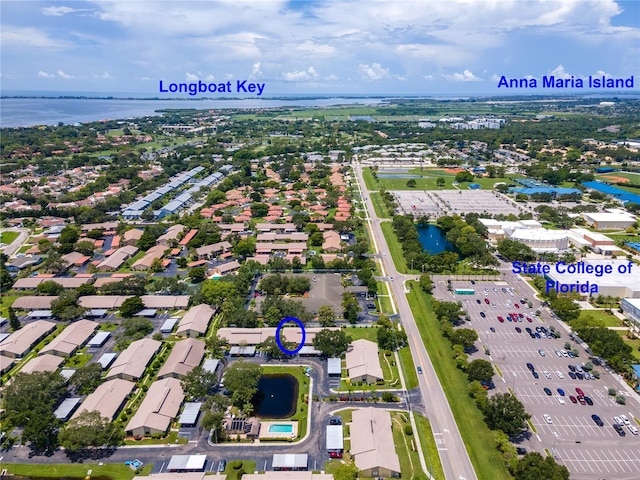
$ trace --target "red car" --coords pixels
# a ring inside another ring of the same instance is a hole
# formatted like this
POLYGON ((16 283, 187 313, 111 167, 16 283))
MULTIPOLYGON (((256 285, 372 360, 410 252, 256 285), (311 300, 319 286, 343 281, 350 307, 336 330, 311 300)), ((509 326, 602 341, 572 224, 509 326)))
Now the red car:
POLYGON ((333 452, 333 451, 329 453, 330 458, 342 458, 343 456, 344 455, 340 452, 333 452))
POLYGON ((586 405, 586 402, 583 396, 579 396, 577 399, 580 404, 582 405, 586 405))
POLYGON ((576 388, 575 389, 575 390, 579 397, 584 397, 585 395, 583 391, 578 387, 576 388))
POLYGON ((524 315, 521 313, 518 314, 518 315, 520 319, 524 318, 524 315))
POLYGON ((502 316, 498 316, 497 318, 500 323, 503 323, 504 322, 504 318, 502 316))
POLYGON ((570 401, 575 404, 576 402, 577 404, 577 400, 575 396, 569 396, 570 401))
POLYGON ((489 299, 485 298, 484 300, 487 305, 491 304, 490 303, 489 299))
POLYGON ((527 316, 526 318, 529 323, 533 323, 531 322, 533 321, 531 317, 527 316))
POLYGON ((517 303, 514 303, 514 305, 518 310, 520 307, 521 306, 517 303))

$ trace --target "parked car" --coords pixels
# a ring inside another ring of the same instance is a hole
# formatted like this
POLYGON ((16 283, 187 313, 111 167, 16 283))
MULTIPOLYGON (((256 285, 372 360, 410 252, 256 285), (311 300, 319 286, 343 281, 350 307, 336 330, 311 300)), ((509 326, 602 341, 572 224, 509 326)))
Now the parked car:
POLYGON ((504 318, 502 316, 498 316, 497 318, 500 323, 504 323, 504 318))
POLYGON ((536 371, 532 371, 532 374, 534 378, 538 379, 539 377, 538 373, 536 371))
POLYGON ((535 368, 532 363, 528 363, 526 364, 527 368, 531 371, 534 371, 535 369, 535 368))
POLYGON ((222 473, 223 472, 225 471, 227 462, 225 461, 227 460, 221 460, 219 465, 218 468, 218 472, 222 473))
POLYGON ((543 415, 543 416, 545 420, 548 424, 552 424, 552 417, 550 415, 546 414, 543 415))
POLYGON ((487 305, 491 304, 490 303, 489 299, 487 298, 484 299, 484 300, 487 305))
POLYGON ((552 394, 552 392, 548 387, 544 387, 544 389, 543 389, 545 393, 549 396, 553 395, 552 394))
POLYGON ((486 318, 486 314, 485 313, 481 311, 480 314, 480 315, 482 318, 486 318))
POLYGON ((577 403, 577 401, 576 397, 571 395, 572 396, 569 396, 570 401, 575 404, 577 403))
POLYGON ((539 349, 538 352, 541 357, 545 357, 545 355, 546 355, 544 350, 543 349, 539 349))
POLYGON ((558 371, 555 372, 558 378, 563 379, 564 379, 564 374, 562 372, 558 371))
POLYGON ((604 423, 598 415, 594 414, 592 415, 591 416, 592 420, 599 426, 601 427, 605 424, 604 423))
POLYGON ((638 428, 633 425, 628 425, 627 427, 629 430, 633 435, 639 435, 638 428))
POLYGON ((516 332, 520 333, 522 332, 521 328, 516 326, 515 328, 516 332))
POLYGON ((481 304, 481 300, 480 299, 476 299, 477 304, 481 304))
POLYGON ((490 327, 490 331, 493 332, 495 332, 496 331, 494 327, 490 327))
POLYGON ((582 405, 586 405, 586 402, 585 397, 580 396, 578 397, 577 398, 578 402, 582 405))
POLYGON ((584 397, 585 395, 583 391, 583 390, 578 387, 576 388, 575 389, 575 390, 578 395, 579 396, 584 397))
POLYGON ((563 389, 559 388, 557 388, 557 391, 559 395, 564 396, 565 396, 565 393, 563 389))
POLYGON ((626 434, 624 430, 622 425, 618 424, 614 424, 613 427, 615 429, 619 436, 626 436, 626 434))
POLYGON ((570 371, 569 373, 568 371, 568 374, 570 378, 575 380, 577 378, 575 373, 570 371))
POLYGON ((619 415, 620 418, 625 425, 629 425, 631 424, 628 418, 623 414, 619 415))
POLYGON ((593 401, 590 397, 586 396, 585 395, 584 399, 587 404, 587 405, 591 406, 593 405, 593 401))
POLYGON ((546 378, 551 379, 551 373, 545 370, 544 372, 543 370, 543 374, 546 378))

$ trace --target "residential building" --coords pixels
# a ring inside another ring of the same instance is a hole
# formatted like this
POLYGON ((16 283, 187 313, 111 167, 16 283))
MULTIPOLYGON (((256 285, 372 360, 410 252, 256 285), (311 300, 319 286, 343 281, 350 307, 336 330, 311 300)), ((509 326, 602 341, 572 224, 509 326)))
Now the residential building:
POLYGON ((84 411, 98 411, 102 417, 105 417, 111 421, 116 417, 118 413, 125 404, 126 400, 133 390, 135 386, 133 382, 121 379, 112 379, 98 386, 94 392, 88 395, 80 407, 72 417, 75 418, 84 411))
POLYGON ((224 253, 230 252, 232 247, 231 243, 224 241, 213 244, 200 247, 195 250, 200 260, 211 259, 216 257, 224 253))
POLYGON ((125 428, 127 435, 138 437, 146 436, 156 434, 162 434, 167 432, 173 420, 177 415, 184 399, 184 394, 179 380, 175 378, 166 378, 156 381, 152 384, 135 414, 125 428))
POLYGON ((64 361, 62 357, 50 354, 45 354, 32 358, 21 368, 20 372, 27 374, 39 372, 52 372, 57 370, 64 361))
POLYGON ((152 265, 154 260, 162 258, 167 248, 165 245, 155 245, 149 249, 143 257, 134 262, 131 268, 134 270, 146 270, 150 269, 152 265))
POLYGON ((24 356, 45 337, 56 328, 56 324, 52 322, 44 320, 36 320, 25 325, 20 329, 14 332, 8 337, 0 343, 0 351, 4 356, 12 358, 20 358, 24 356))
POLYGON ((125 380, 136 381, 141 378, 147 366, 161 346, 161 342, 147 338, 144 338, 133 342, 118 357, 109 371, 106 376, 107 379, 120 378, 125 380))
POLYGON ((355 463, 361 477, 386 478, 395 478, 400 477, 401 472, 399 459, 395 449, 392 431, 392 426, 390 412, 370 407, 368 408, 354 410, 352 414, 352 423, 350 427, 351 453, 355 459, 355 463))
POLYGON ((127 245, 118 249, 112 254, 108 257, 99 263, 96 268, 101 271, 113 271, 119 269, 129 258, 133 256, 138 252, 138 248, 134 246, 127 245))
POLYGON ((182 378, 190 372, 194 368, 200 365, 205 354, 205 342, 194 338, 189 338, 174 343, 171 353, 158 373, 158 380, 167 377, 178 378, 182 378))
POLYGON ((210 306, 205 304, 201 304, 190 308, 180 321, 176 332, 176 336, 196 337, 206 334, 210 321, 215 312, 215 310, 210 306))
POLYGON ((376 343, 365 339, 361 339, 352 342, 349 349, 346 354, 346 365, 348 372, 348 378, 352 384, 360 382, 370 384, 383 380, 383 374, 378 354, 378 347, 376 343))
POLYGON ((177 224, 172 226, 162 235, 157 239, 157 244, 162 245, 166 247, 170 246, 173 242, 178 242, 179 235, 183 232, 186 227, 179 224, 177 224))
POLYGON ((96 329, 98 328, 99 324, 90 320, 82 319, 69 325, 53 340, 41 350, 40 354, 50 353, 64 357, 68 357, 74 354, 77 349, 85 345, 96 329))

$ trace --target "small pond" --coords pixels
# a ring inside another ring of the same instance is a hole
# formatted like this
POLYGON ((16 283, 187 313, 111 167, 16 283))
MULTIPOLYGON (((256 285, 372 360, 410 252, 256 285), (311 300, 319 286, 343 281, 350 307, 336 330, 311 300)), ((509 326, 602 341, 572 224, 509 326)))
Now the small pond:
POLYGON ((433 255, 446 251, 455 251, 454 247, 447 239, 442 229, 435 225, 429 225, 422 227, 417 227, 420 241, 426 251, 433 255))
POLYGON ((298 381, 293 375, 285 374, 270 374, 266 375, 262 375, 258 384, 258 393, 254 400, 254 404, 256 416, 263 418, 286 418, 292 416, 296 411, 298 394, 299 390, 298 381))

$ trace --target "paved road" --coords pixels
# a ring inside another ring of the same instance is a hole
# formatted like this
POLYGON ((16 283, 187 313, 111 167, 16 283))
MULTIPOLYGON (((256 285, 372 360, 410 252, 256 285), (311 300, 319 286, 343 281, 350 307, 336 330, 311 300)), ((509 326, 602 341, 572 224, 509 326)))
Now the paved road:
POLYGON ((354 165, 355 171, 362 194, 362 199, 366 203, 370 221, 370 230, 378 252, 382 253, 381 262, 384 276, 393 277, 393 281, 388 282, 395 299, 401 321, 406 331, 412 356, 417 366, 422 366, 423 374, 419 376, 419 385, 426 410, 438 447, 440 458, 446 478, 452 480, 471 480, 477 478, 451 410, 425 347, 422 341, 405 293, 404 285, 405 279, 414 277, 398 273, 393 262, 389 248, 385 241, 381 226, 381 220, 377 216, 362 174, 362 166, 354 165))
POLYGON ((6 228, 1 231, 7 231, 18 232, 19 236, 10 244, 3 249, 3 253, 10 257, 15 254, 23 244, 29 237, 29 232, 27 229, 15 228, 6 228))

